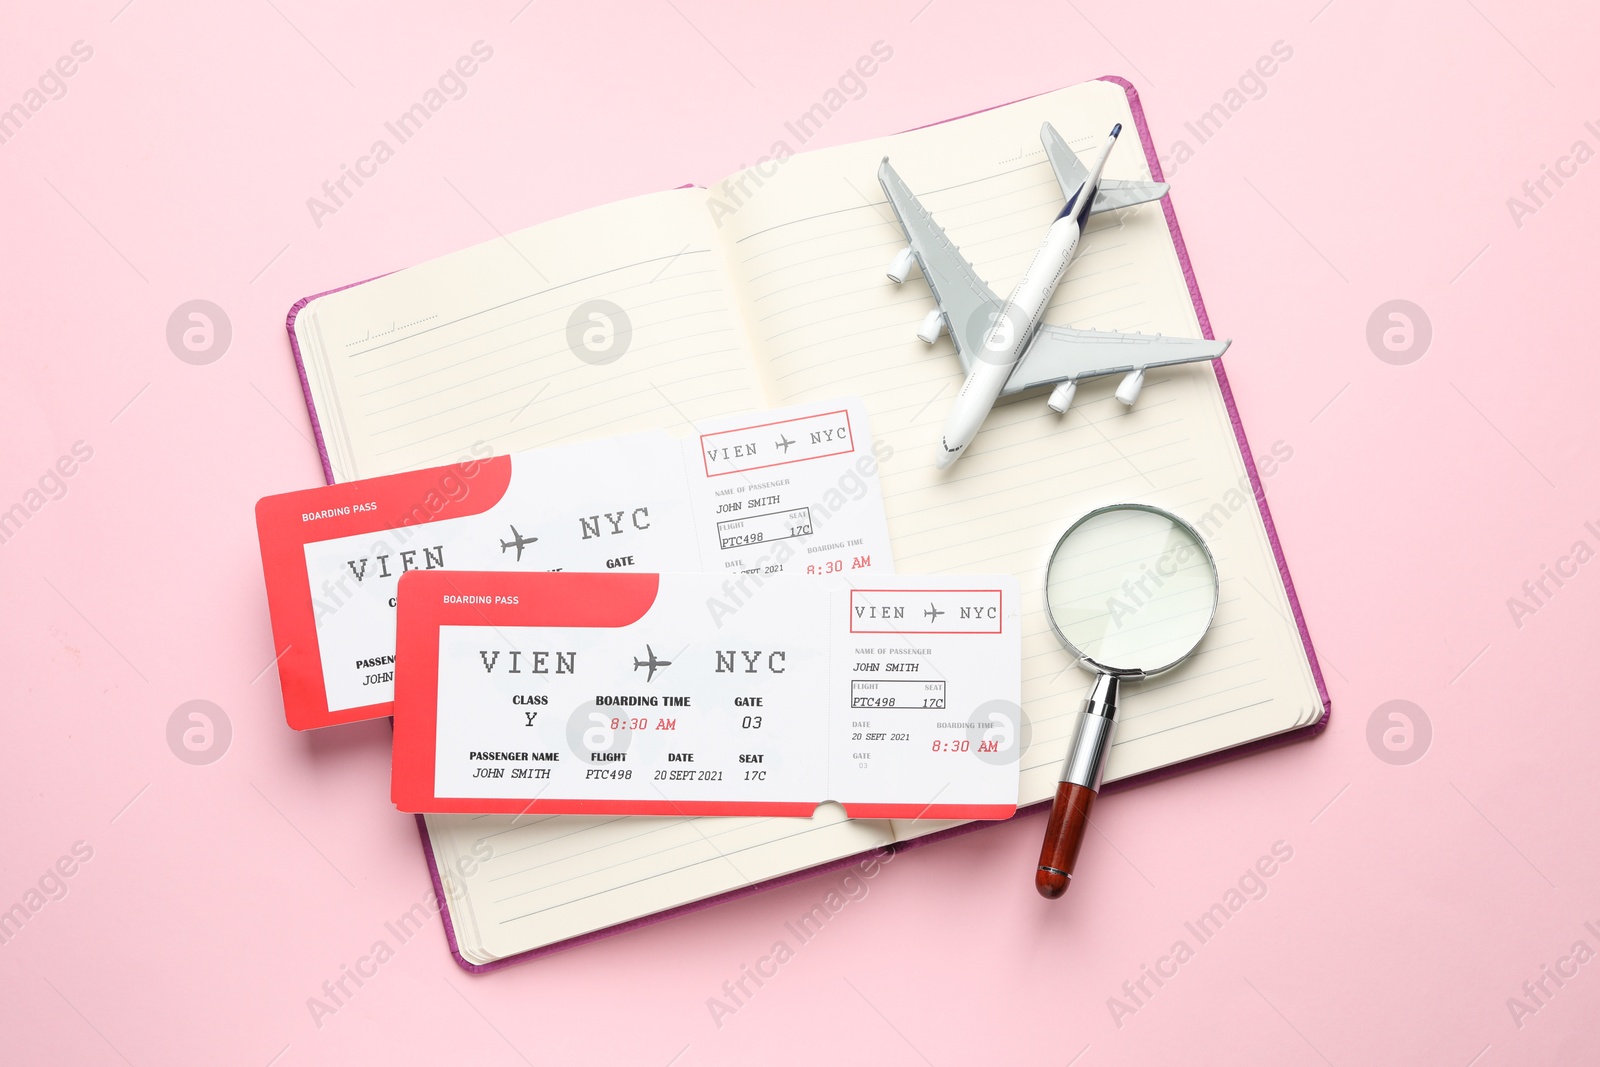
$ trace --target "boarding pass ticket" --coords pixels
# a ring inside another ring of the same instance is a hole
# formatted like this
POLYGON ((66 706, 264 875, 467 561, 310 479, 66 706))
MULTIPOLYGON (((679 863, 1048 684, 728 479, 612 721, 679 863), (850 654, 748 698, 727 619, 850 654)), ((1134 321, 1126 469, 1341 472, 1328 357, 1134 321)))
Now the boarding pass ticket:
POLYGON ((784 573, 821 574, 893 569, 877 474, 888 447, 873 444, 860 402, 837 400, 704 422, 687 439, 651 432, 482 459, 263 498, 257 505, 257 523, 286 718, 300 730, 390 715, 393 697, 396 585, 404 573, 452 570, 555 571, 705 571, 736 598, 751 582, 784 573))
POLYGON ((839 802, 851 818, 998 819, 1016 810, 1021 739, 1019 601, 1014 577, 861 575, 856 579, 772 578, 731 602, 720 576, 701 574, 430 572, 408 573, 401 581, 392 799, 403 812, 809 816, 821 801, 839 802))

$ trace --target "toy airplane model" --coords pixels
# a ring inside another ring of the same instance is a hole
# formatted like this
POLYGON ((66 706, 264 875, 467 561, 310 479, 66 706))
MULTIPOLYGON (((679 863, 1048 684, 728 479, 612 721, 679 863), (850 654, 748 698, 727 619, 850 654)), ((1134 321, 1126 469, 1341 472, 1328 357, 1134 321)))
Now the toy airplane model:
POLYGON ((1066 411, 1079 381, 1112 374, 1126 375, 1115 394, 1128 407, 1136 401, 1148 368, 1217 359, 1231 343, 1067 328, 1042 322, 1045 309, 1072 260, 1090 215, 1159 199, 1168 192, 1166 183, 1101 180, 1102 169, 1122 127, 1116 125, 1090 168, 1086 168, 1048 122, 1041 129, 1041 141, 1067 201, 1010 298, 1002 304, 884 158, 878 176, 909 243, 890 264, 887 276, 899 285, 908 278, 913 260, 920 266, 938 306, 925 318, 917 336, 930 345, 948 330, 967 376, 945 423, 937 465, 941 470, 954 464, 974 438, 998 398, 1054 383, 1047 405, 1058 413, 1066 411))

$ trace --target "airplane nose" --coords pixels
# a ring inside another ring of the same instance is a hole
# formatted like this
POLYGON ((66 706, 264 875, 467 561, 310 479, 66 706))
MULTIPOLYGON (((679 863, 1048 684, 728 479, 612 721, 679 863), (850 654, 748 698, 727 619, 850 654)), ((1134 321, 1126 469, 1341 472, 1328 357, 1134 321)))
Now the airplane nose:
POLYGON ((965 449, 960 449, 953 451, 949 450, 941 438, 939 454, 936 459, 936 469, 943 470, 951 466, 965 449))

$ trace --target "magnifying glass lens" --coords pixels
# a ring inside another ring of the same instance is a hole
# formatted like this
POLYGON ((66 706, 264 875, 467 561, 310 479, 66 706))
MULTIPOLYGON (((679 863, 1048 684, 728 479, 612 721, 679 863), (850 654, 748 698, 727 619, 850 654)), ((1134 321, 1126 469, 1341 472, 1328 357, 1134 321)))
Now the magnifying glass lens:
POLYGON ((1153 674, 1177 664, 1197 645, 1210 623, 1217 601, 1217 578, 1211 558, 1190 529, 1160 512, 1129 506, 1094 512, 1071 529, 1058 545, 1049 562, 1046 580, 1046 604, 1058 634, 1076 655, 1103 670, 1117 674, 1153 674))

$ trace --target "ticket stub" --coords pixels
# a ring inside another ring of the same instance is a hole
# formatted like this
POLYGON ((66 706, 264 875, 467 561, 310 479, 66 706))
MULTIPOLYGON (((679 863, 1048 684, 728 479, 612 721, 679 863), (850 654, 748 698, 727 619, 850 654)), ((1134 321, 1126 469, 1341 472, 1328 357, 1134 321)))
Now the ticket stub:
POLYGON ((555 571, 704 571, 715 575, 725 601, 736 601, 757 582, 782 573, 823 574, 893 569, 877 466, 892 450, 871 440, 864 407, 850 399, 708 421, 686 439, 654 432, 543 449, 266 497, 257 504, 257 524, 286 714, 290 726, 300 730, 391 715, 395 661, 395 609, 399 577, 409 572, 456 570, 555 571))
POLYGON ((782 577, 766 581, 735 605, 728 603, 721 578, 705 574, 415 572, 400 582, 392 800, 408 812, 809 816, 820 802, 837 801, 852 818, 999 819, 1016 810, 1021 743, 1019 598, 1014 577, 862 575, 858 579, 782 577))

